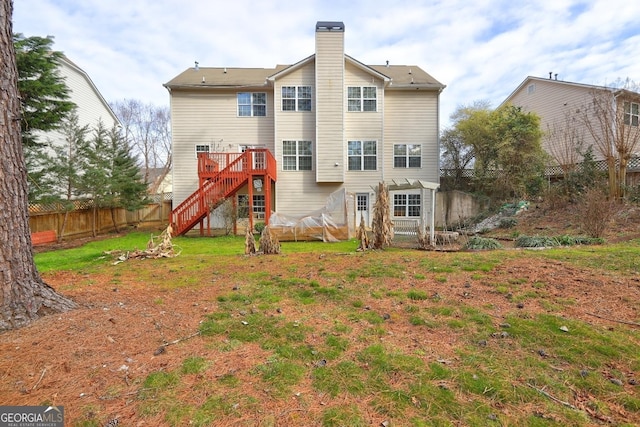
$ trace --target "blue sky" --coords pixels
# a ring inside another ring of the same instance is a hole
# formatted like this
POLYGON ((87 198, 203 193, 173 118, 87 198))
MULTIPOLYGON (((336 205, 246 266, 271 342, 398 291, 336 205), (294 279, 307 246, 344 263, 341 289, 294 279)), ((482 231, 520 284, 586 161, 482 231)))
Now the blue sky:
POLYGON ((373 65, 386 63, 419 66, 447 86, 441 96, 441 121, 443 128, 449 124, 449 117, 458 106, 485 99, 495 108, 528 76, 548 77, 549 72, 558 73, 558 79, 589 84, 606 85, 620 79, 640 80, 640 2, 627 0, 586 1, 568 0, 521 1, 517 0, 437 0, 433 1, 367 0, 277 0, 266 1, 244 0, 15 0, 13 30, 28 36, 54 36, 54 46, 87 72, 103 96, 110 102, 125 99, 135 99, 160 106, 169 105, 169 94, 162 85, 198 61, 200 66, 257 67, 271 68, 278 64, 292 64, 314 53, 315 22, 320 21, 342 21, 345 25, 345 52, 363 63, 373 65))

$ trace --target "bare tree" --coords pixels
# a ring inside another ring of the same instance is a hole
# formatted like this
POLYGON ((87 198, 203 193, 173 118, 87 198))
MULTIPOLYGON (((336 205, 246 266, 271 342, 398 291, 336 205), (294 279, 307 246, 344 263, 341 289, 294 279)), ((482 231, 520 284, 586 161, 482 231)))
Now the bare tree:
POLYGON ((51 312, 65 311, 77 307, 74 302, 58 294, 42 280, 34 263, 28 217, 28 195, 26 169, 20 131, 20 104, 17 86, 17 67, 12 35, 12 19, 13 5, 12 0, 0 0, 0 138, 0 238, 0 330, 22 327, 41 316, 51 312))
POLYGON ((150 169, 161 169, 160 180, 170 171, 172 162, 170 122, 170 115, 168 107, 158 107, 151 104, 145 104, 138 100, 127 99, 110 104, 123 126, 123 136, 134 150, 144 169, 144 181, 152 185, 150 181, 150 169))
POLYGON ((543 136, 544 145, 551 156, 561 169, 565 179, 574 171, 583 160, 584 128, 576 125, 579 123, 575 115, 569 111, 565 111, 561 120, 555 121, 550 125, 547 125, 547 129, 543 136))
POLYGON ((593 139, 596 152, 607 162, 609 194, 614 200, 621 200, 624 195, 628 162, 635 155, 640 147, 640 128, 638 107, 640 103, 640 95, 637 91, 637 85, 627 81, 621 89, 595 89, 591 91, 588 102, 581 117, 586 129, 593 139))

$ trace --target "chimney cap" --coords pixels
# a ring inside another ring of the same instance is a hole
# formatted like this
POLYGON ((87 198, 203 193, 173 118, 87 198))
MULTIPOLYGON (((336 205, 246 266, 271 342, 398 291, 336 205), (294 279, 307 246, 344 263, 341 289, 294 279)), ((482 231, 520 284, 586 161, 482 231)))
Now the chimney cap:
POLYGON ((316 24, 316 32, 323 31, 339 31, 344 32, 345 28, 345 26, 343 22, 337 21, 318 21, 316 24))

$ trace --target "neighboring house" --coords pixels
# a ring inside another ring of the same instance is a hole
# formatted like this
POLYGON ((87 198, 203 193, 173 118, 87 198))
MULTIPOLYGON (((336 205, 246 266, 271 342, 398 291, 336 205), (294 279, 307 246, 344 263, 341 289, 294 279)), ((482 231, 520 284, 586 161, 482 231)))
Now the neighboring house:
MULTIPOLYGON (((91 79, 86 72, 64 55, 59 59, 59 74, 64 80, 69 92, 69 100, 76 105, 75 113, 78 117, 78 126, 88 126, 90 134, 86 137, 90 137, 100 121, 108 131, 115 126, 120 126, 120 122, 91 79)), ((49 142, 53 145, 65 145, 65 136, 59 129, 45 132, 41 131, 33 132, 40 142, 49 142)), ((52 242, 56 240, 55 232, 48 230, 52 224, 46 223, 47 231, 33 235, 33 241, 37 243, 52 242)), ((31 230, 38 230, 38 226, 33 222, 36 215, 31 215, 31 230)))
POLYGON ((172 193, 172 176, 170 172, 167 168, 149 168, 147 171, 143 170, 142 175, 147 177, 148 189, 149 194, 157 194, 172 193))
MULTIPOLYGON (((60 59, 59 75, 64 79, 69 91, 69 100, 76 104, 77 107, 75 112, 78 116, 79 126, 88 126, 91 132, 97 125, 100 120, 108 131, 115 126, 121 126, 120 122, 91 79, 85 71, 65 56, 63 55, 60 59)), ((38 138, 42 141, 50 140, 55 144, 56 141, 63 141, 64 137, 59 131, 37 132, 38 138)))
MULTIPOLYGON (((581 162, 583 158, 574 151, 577 145, 583 153, 591 145, 595 160, 603 160, 602 149, 598 149, 598 142, 594 139, 585 122, 589 119, 594 130, 600 130, 608 126, 614 134, 617 127, 631 126, 626 130, 626 135, 636 135, 640 120, 640 94, 627 90, 558 80, 549 73, 549 78, 528 77, 505 99, 501 105, 509 104, 520 107, 527 112, 535 112, 541 119, 541 129, 543 133, 543 147, 553 158, 559 166, 575 164, 581 162), (618 119, 614 119, 614 114, 609 114, 605 127, 597 122, 605 115, 593 116, 594 99, 602 100, 617 109, 618 119)), ((640 151, 640 143, 634 149, 634 155, 630 165, 630 172, 640 167, 637 156, 640 151)))
POLYGON ((316 52, 292 65, 279 65, 274 68, 195 67, 187 69, 164 85, 170 92, 172 125, 174 210, 172 221, 178 233, 184 233, 196 225, 215 224, 217 219, 209 217, 208 209, 219 205, 221 198, 232 198, 240 206, 248 206, 250 224, 255 219, 268 221, 272 212, 298 218, 323 207, 330 195, 343 190, 355 196, 354 219, 364 217, 368 226, 371 222, 378 182, 386 182, 391 190, 392 213, 396 219, 424 219, 435 204, 432 199, 439 180, 439 94, 446 87, 416 65, 366 65, 344 53, 345 28, 343 22, 317 22, 316 27, 316 52))

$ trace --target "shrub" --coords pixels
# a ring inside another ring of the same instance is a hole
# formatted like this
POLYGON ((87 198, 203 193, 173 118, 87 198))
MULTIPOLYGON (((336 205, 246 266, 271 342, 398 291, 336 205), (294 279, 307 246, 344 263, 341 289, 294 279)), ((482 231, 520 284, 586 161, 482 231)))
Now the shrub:
POLYGON ((529 236, 523 235, 518 237, 516 241, 516 247, 530 248, 543 247, 552 247, 560 245, 559 241, 554 237, 542 236, 529 236))
POLYGON ((516 226, 518 222, 516 218, 512 217, 505 217, 500 220, 499 227, 505 229, 512 228, 516 226))
POLYGON ((502 246, 497 240, 490 238, 485 238, 477 236, 474 236, 470 238, 465 246, 465 249, 475 250, 479 250, 496 249, 502 248, 502 246))
POLYGON ((262 233, 263 230, 266 226, 267 225, 263 222, 258 222, 254 224, 254 228, 255 230, 258 234, 262 233))
POLYGON ((583 245, 592 245, 601 244, 605 241, 601 238, 596 238, 584 236, 577 236, 563 235, 556 238, 559 244, 564 246, 583 245))
POLYGON ((581 227, 587 235, 594 238, 598 238, 602 237, 614 212, 614 205, 608 198, 606 192, 598 188, 591 188, 586 191, 579 207, 582 221, 581 227))

